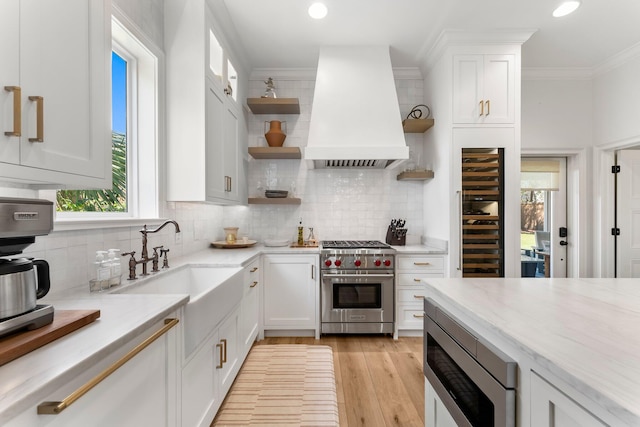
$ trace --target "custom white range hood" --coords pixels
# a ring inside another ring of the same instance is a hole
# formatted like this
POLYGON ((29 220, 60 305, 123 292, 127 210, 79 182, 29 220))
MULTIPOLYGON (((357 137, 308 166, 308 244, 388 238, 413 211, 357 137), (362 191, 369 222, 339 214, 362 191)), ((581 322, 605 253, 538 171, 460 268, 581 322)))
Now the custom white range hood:
POLYGON ((321 168, 379 168, 395 167, 409 158, 409 150, 405 141, 388 46, 364 46, 352 47, 321 47, 319 58, 308 140, 304 155, 310 167, 321 168))

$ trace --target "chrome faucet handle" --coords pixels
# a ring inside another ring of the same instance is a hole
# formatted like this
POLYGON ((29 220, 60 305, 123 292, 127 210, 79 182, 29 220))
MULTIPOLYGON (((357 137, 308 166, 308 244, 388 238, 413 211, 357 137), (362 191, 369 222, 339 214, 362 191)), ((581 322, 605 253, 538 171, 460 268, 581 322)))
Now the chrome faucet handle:
POLYGON ((168 260, 167 258, 167 254, 169 251, 169 249, 161 249, 160 252, 161 256, 163 256, 163 264, 162 268, 169 268, 168 260))

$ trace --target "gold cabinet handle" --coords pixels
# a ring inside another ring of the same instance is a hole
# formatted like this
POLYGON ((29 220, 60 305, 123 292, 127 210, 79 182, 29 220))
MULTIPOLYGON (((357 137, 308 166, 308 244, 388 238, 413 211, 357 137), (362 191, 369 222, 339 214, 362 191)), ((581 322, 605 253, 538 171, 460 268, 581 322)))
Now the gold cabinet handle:
POLYGON ((416 318, 424 318, 424 314, 413 314, 413 317, 416 318))
POLYGON ((216 344, 216 348, 220 349, 219 350, 219 354, 220 364, 218 365, 216 365, 216 369, 221 369, 223 366, 224 361, 223 358, 223 345, 221 344, 216 344))
POLYGON ((255 281, 250 285, 250 288, 253 288, 259 284, 257 283, 259 282, 255 281))
POLYGON ((486 102, 487 110, 486 116, 488 116, 490 113, 490 100, 486 100, 488 101, 484 101, 486 102))
POLYGON ((258 267, 255 267, 251 269, 250 272, 251 273, 253 273, 257 271, 258 269, 258 267))
POLYGON ((480 116, 483 116, 484 114, 484 101, 480 101, 479 103, 480 107, 480 116))
POLYGON ((420 282, 421 280, 417 278, 412 279, 415 281, 413 282, 420 282))
POLYGON ((180 322, 179 319, 165 319, 165 325, 159 330, 134 348, 112 365, 97 375, 61 401, 49 402, 44 402, 37 406, 37 414, 44 414, 57 415, 97 385, 130 360, 180 322))
POLYGON ((12 92, 13 94, 13 131, 5 131, 5 136, 14 136, 21 137, 21 88, 18 86, 4 86, 5 91, 12 92))
POLYGON ((222 364, 227 363, 227 339, 222 339, 220 340, 224 347, 224 351, 222 360, 222 364))
POLYGON ((28 100, 36 102, 36 137, 27 139, 31 142, 44 142, 44 98, 41 96, 28 96, 28 100))
POLYGON ((419 266, 427 266, 431 265, 431 263, 427 262, 414 262, 414 265, 419 266))
POLYGON ((424 296, 418 295, 414 295, 412 296, 416 299, 424 299, 424 296))

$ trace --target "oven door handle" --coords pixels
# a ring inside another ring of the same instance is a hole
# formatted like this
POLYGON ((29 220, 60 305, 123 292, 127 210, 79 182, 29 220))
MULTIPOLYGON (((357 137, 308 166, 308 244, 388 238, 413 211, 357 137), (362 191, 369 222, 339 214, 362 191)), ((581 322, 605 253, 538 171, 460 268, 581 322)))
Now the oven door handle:
POLYGON ((324 278, 393 278, 395 274, 322 274, 323 279, 324 278))

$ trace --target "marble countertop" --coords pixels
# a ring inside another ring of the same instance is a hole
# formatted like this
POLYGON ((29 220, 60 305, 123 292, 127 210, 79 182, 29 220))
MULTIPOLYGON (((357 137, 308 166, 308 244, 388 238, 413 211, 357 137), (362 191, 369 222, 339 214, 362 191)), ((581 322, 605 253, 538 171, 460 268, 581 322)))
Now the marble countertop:
POLYGON ((447 250, 431 246, 418 244, 416 245, 392 246, 393 249, 395 249, 398 255, 411 254, 421 255, 422 254, 447 254, 447 250))
POLYGON ((640 286, 637 279, 526 279, 422 279, 427 285, 427 296, 461 310, 472 319, 510 342, 563 381, 601 405, 609 412, 630 425, 640 425, 640 286))

